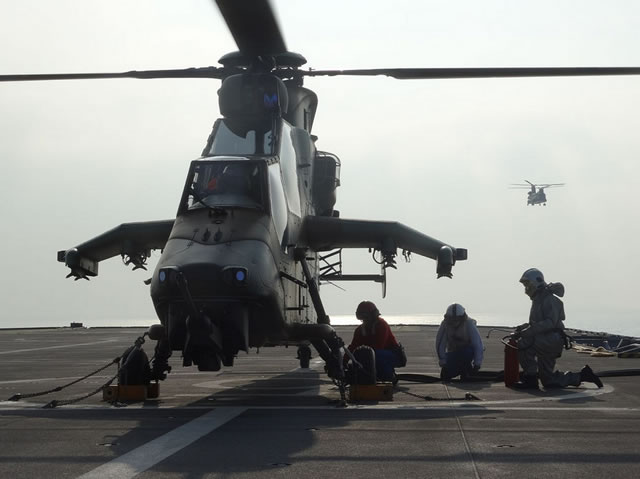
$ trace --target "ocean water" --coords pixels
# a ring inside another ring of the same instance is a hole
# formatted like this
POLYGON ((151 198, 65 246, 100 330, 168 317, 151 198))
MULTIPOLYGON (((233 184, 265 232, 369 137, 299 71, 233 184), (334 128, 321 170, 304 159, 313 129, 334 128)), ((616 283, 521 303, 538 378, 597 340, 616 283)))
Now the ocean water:
MULTIPOLYGON (((580 314, 575 317, 569 317, 564 325, 568 328, 640 337, 640 323, 635 314, 622 315, 618 314, 613 320, 597 315, 580 314)), ((443 318, 442 314, 427 313, 424 314, 383 315, 384 319, 391 325, 439 325, 443 318)), ((86 327, 146 327, 159 321, 154 317, 147 318, 125 319, 119 318, 96 320, 90 320, 82 324, 86 327)), ((506 327, 514 327, 527 321, 529 316, 517 317, 488 313, 490 314, 474 314, 473 317, 479 326, 506 327)), ((357 325, 361 322, 352 314, 350 315, 331 315, 331 324, 335 326, 342 326, 357 325)), ((56 326, 69 326, 69 324, 61 324, 56 326)), ((24 325, 26 326, 43 326, 45 325, 24 325)))
MULTIPOLYGON (((415 314, 413 315, 383 315, 383 318, 391 325, 439 325, 444 317, 440 314, 415 314)), ((359 325, 361 322, 353 315, 334 315, 330 316, 331 324, 336 326, 345 325, 359 325)), ((480 321, 477 322, 480 326, 480 321)))
MULTIPOLYGON (((574 317, 568 317, 564 324, 566 328, 595 332, 604 332, 629 336, 640 337, 640 323, 636 314, 629 313, 624 315, 616 314, 614 319, 597 315, 581 314, 574 317)), ((383 315, 384 319, 391 325, 439 325, 443 318, 442 314, 415 314, 413 315, 383 315)), ((474 314, 473 317, 479 326, 511 328, 528 321, 528 314, 522 317, 518 317, 496 314, 474 314)), ((361 323, 354 315, 337 315, 331 317, 331 325, 356 325, 361 323)))

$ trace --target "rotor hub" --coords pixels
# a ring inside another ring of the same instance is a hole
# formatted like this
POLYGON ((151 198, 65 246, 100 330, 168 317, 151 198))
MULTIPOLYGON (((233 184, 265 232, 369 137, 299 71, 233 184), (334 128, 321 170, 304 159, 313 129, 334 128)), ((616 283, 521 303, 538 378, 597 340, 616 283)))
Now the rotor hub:
POLYGON ((255 58, 250 58, 238 51, 226 54, 219 59, 219 63, 225 67, 234 68, 248 68, 260 64, 267 67, 267 71, 279 68, 298 68, 308 62, 301 54, 293 52, 285 52, 267 56, 262 56, 255 58))

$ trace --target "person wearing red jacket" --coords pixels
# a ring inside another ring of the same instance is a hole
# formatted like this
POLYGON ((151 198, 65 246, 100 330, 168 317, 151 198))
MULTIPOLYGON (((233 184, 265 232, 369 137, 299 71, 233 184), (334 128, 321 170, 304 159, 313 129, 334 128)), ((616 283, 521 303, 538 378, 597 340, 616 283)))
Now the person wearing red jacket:
POLYGON ((400 349, 400 345, 393 334, 390 327, 386 321, 381 317, 378 309, 374 303, 370 301, 363 301, 358 306, 356 312, 356 317, 363 322, 355 329, 352 341, 348 348, 353 353, 359 346, 369 346, 375 351, 376 361, 376 370, 378 379, 384 381, 389 381, 393 380, 395 367, 400 366, 398 359, 394 351, 400 349))

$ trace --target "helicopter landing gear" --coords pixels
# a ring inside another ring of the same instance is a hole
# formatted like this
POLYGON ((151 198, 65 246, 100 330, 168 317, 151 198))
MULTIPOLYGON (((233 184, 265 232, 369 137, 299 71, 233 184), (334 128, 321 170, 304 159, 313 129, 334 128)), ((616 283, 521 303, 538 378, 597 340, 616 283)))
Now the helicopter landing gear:
POLYGON ((167 360, 171 357, 172 351, 166 332, 166 328, 161 324, 153 324, 148 331, 148 335, 151 340, 157 341, 154 352, 154 355, 149 363, 150 367, 150 376, 152 380, 162 380, 166 379, 167 375, 172 369, 167 360))
POLYGON ((297 354, 297 358, 300 363, 300 368, 307 369, 309 368, 310 362, 312 355, 311 349, 308 344, 302 344, 298 346, 297 354))
POLYGON ((145 337, 148 336, 154 340, 160 340, 164 334, 164 327, 161 325, 153 325, 141 336, 137 338, 134 344, 123 353, 120 359, 118 371, 118 385, 148 385, 152 378, 152 374, 150 362, 142 347, 145 342, 145 337))
POLYGON ((375 351, 370 347, 365 345, 357 347, 353 353, 353 359, 350 361, 348 370, 346 372, 346 376, 348 384, 367 385, 375 385, 377 380, 376 364, 375 359, 375 351))
POLYGON ((171 371, 171 367, 168 362, 168 360, 172 353, 168 341, 165 339, 160 339, 156 344, 154 357, 150 360, 151 375, 151 379, 158 380, 162 380, 166 379, 167 375, 171 371))
POLYGON ((121 385, 148 385, 151 377, 151 372, 147 356, 143 350, 136 345, 128 348, 122 356, 118 373, 118 383, 121 385))

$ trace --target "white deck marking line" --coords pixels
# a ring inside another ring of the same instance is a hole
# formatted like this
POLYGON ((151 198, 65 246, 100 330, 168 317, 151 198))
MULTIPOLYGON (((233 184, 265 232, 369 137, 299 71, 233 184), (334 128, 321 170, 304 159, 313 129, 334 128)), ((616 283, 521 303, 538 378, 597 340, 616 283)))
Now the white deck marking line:
MULTIPOLYGON (((41 382, 52 381, 64 381, 77 379, 77 376, 73 377, 59 377, 43 378, 39 378, 19 380, 14 380, 0 381, 0 385, 11 384, 35 383, 41 382)), ((112 376, 92 376, 95 378, 106 378, 112 376)))
MULTIPOLYGON (((556 411, 609 413, 613 412, 628 413, 640 413, 640 407, 615 406, 607 407, 590 407, 570 406, 560 407, 548 406, 490 407, 486 407, 481 404, 468 404, 458 409, 488 412, 521 411, 556 411)), ((436 406, 424 405, 424 401, 419 403, 407 403, 401 406, 397 405, 380 404, 374 405, 349 404, 345 411, 355 410, 418 411, 446 411, 451 412, 455 406, 436 406)), ((268 410, 272 411, 291 410, 309 411, 326 410, 336 410, 336 405, 298 406, 291 405, 275 406, 265 406, 247 405, 242 407, 248 410, 268 410)), ((0 401, 0 412, 18 412, 28 409, 42 409, 44 404, 24 401, 17 402, 11 401, 0 401)), ((109 405, 101 405, 97 404, 89 405, 74 404, 65 406, 63 410, 78 410, 95 411, 120 414, 122 410, 109 405)), ((154 410, 192 411, 196 410, 211 411, 212 405, 178 406, 171 404, 161 404, 154 410)), ((139 410, 144 408, 144 404, 129 404, 127 410, 139 410)))
POLYGON ((12 354, 16 353, 31 352, 44 350, 57 349, 70 348, 74 347, 95 345, 108 343, 113 342, 119 341, 115 339, 109 339, 95 342, 74 344, 69 344, 36 348, 15 350, 5 351, 1 351, 0 355, 12 354))
MULTIPOLYGON (((467 453, 471 461, 471 463, 474 473, 475 479, 480 479, 480 477, 478 469, 470 447, 460 420, 455 408, 451 408, 453 412, 457 425, 462 437, 464 446, 467 453)), ((446 384, 443 384, 448 398, 451 400, 451 396, 448 388, 446 384)))
POLYGON ((289 370, 289 372, 306 372, 317 369, 321 366, 319 365, 324 365, 324 361, 320 358, 314 358, 314 359, 310 361, 310 365, 309 368, 303 368, 299 367, 289 370))
POLYGON ((228 422, 244 412, 248 408, 230 407, 228 408, 217 408, 165 434, 82 475, 77 479, 125 479, 132 478, 150 468, 228 422))

